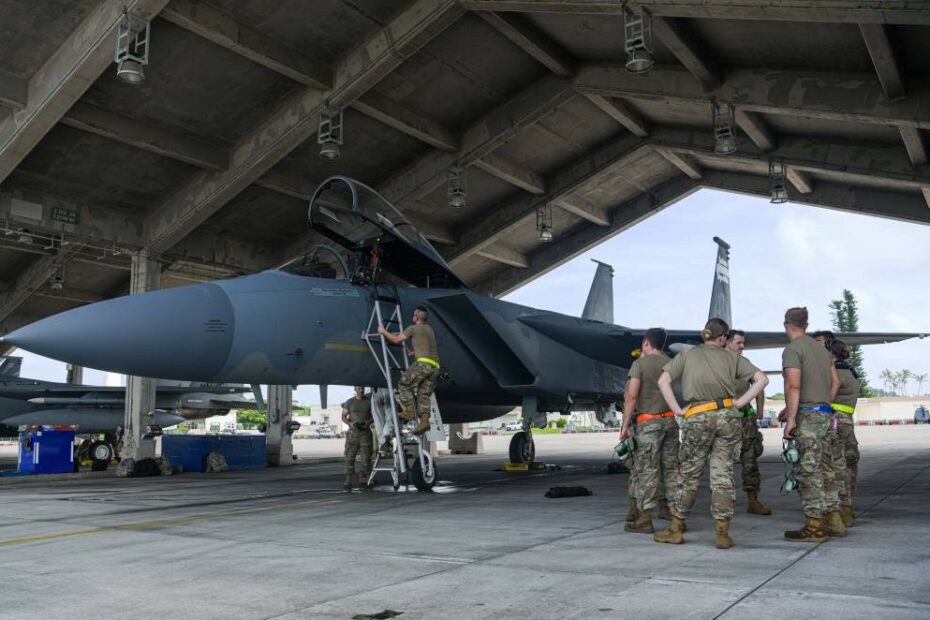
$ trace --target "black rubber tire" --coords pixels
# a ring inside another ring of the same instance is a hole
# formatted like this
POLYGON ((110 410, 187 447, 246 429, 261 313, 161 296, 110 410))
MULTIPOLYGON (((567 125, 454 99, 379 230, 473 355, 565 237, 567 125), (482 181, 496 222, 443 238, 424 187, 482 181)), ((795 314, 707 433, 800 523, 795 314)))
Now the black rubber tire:
POLYGON ((535 444, 525 431, 521 431, 516 433, 512 436, 509 448, 510 463, 530 463, 534 461, 535 457, 535 444))
POLYGON ((94 441, 90 446, 88 454, 92 463, 92 471, 106 471, 110 461, 114 455, 112 446, 106 442, 100 441, 94 441), (99 456, 105 457, 100 459, 99 456), (105 456, 104 451, 106 452, 105 456))
POLYGON ((420 459, 415 457, 410 470, 413 483, 416 488, 420 491, 431 491, 435 484, 437 479, 437 468, 435 460, 427 455, 427 459, 430 463, 430 475, 425 475, 422 469, 420 459))

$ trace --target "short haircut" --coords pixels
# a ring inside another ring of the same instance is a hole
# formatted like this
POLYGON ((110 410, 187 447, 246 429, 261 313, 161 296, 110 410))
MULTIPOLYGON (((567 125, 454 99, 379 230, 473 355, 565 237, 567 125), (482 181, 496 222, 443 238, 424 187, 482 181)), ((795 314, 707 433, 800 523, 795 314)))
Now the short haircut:
POLYGON ((828 347, 832 354, 839 360, 844 361, 848 359, 850 355, 849 346, 843 341, 835 339, 829 342, 828 347))
POLYGON ((364 390, 366 388, 363 386, 357 385, 353 387, 355 388, 353 389, 360 389, 364 390))
POLYGON ((742 336, 745 340, 745 332, 742 330, 730 329, 727 335, 727 341, 733 340, 737 336, 742 336))
POLYGON ((428 317, 428 311, 426 307, 421 305, 416 307, 414 310, 416 312, 420 312, 423 314, 425 318, 428 317))
POLYGON ((667 333, 665 329, 660 327, 658 328, 649 328, 644 334, 643 339, 649 342, 652 347, 658 350, 664 349, 667 339, 667 333))
POLYGON ((827 330, 819 330, 812 333, 811 337, 815 339, 819 337, 825 338, 828 343, 836 340, 835 334, 831 331, 827 330))
POLYGON ((808 325, 808 319, 809 317, 807 307, 794 307, 787 310, 785 314, 785 323, 798 328, 806 328, 808 325))
POLYGON ((711 318, 706 323, 701 335, 703 340, 706 341, 714 340, 722 336, 727 335, 730 329, 728 323, 722 319, 718 318, 711 318))

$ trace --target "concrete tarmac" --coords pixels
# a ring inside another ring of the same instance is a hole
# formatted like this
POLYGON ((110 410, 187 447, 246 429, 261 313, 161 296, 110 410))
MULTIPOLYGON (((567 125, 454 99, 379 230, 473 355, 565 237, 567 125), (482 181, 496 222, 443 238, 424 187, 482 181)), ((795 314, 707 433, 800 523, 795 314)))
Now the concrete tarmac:
POLYGON ((762 499, 776 510, 770 517, 747 515, 742 493, 731 531, 737 546, 727 552, 715 549, 705 483, 682 546, 658 545, 649 536, 623 533, 627 476, 602 474, 616 435, 539 436, 537 455, 560 469, 535 473, 501 473, 507 438, 486 438, 489 455, 441 457, 437 493, 395 492, 386 484, 368 492, 343 493, 340 464, 300 465, 264 471, 145 479, 97 479, 0 487, 0 579, 7 594, 0 603, 0 618, 333 618, 427 618, 773 618, 929 618, 930 611, 930 426, 857 428, 863 448, 856 522, 848 537, 817 545, 787 543, 781 534, 803 522, 799 497, 777 493, 784 476, 777 430, 765 430, 762 499), (553 485, 584 485, 595 492, 590 498, 546 499, 543 493, 553 485))

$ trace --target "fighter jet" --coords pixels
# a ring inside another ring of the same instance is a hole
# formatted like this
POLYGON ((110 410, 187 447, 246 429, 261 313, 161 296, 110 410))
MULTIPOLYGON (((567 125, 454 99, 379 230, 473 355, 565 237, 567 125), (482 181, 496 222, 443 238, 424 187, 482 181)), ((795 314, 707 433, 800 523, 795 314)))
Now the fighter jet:
MULTIPOLYGON (((21 357, 6 357, 0 365, 0 436, 15 436, 20 425, 63 425, 76 426, 80 435, 106 435, 106 441, 100 442, 94 441, 89 453, 100 461, 107 461, 115 455, 116 434, 124 419, 125 388, 50 382, 20 377, 21 357)), ((233 409, 256 406, 254 402, 245 399, 241 394, 252 391, 251 387, 236 385, 193 385, 189 382, 159 380, 156 387, 156 406, 151 415, 151 424, 166 428, 186 421, 224 414, 233 409)))
MULTIPOLYGON (((478 295, 468 289, 441 256, 399 211, 372 189, 352 179, 338 175, 325 181, 314 193, 308 211, 308 225, 337 244, 349 259, 341 263, 342 278, 318 277, 323 271, 308 256, 254 275, 122 297, 78 308, 39 321, 5 336, 4 342, 49 357, 80 365, 135 375, 196 381, 245 383, 386 386, 393 368, 384 369, 371 345, 373 317, 398 317, 388 328, 396 332, 417 306, 425 306, 437 335, 441 361, 450 378, 435 392, 444 423, 465 423, 493 419, 521 405, 525 429, 511 438, 510 455, 513 462, 528 462, 535 457, 532 426, 544 427, 546 413, 584 409, 604 415, 623 395, 627 371, 642 341, 644 330, 540 310, 478 295)), ((920 334, 862 333, 841 335, 850 345, 900 341, 920 334)), ((747 333, 747 340, 755 348, 781 346, 789 342, 783 332, 747 333)), ((668 331, 671 347, 700 344, 700 330, 668 331)), ((591 317, 610 318, 603 303, 592 302, 591 317)), ((726 276, 726 263, 717 266, 717 279, 726 276)))

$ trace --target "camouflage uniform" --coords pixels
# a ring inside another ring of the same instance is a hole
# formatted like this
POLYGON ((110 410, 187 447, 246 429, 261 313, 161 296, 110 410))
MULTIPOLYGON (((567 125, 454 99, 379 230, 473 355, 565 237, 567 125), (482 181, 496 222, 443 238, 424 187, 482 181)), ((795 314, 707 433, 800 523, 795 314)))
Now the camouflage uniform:
POLYGON ((402 374, 397 384, 398 400, 405 409, 413 409, 414 395, 414 389, 417 395, 417 413, 422 416, 429 416, 431 411, 431 402, 430 398, 438 382, 439 368, 424 362, 415 362, 402 374))
POLYGON ((637 448, 635 454, 634 492, 640 510, 650 510, 656 508, 660 500, 675 497, 678 485, 679 465, 679 430, 677 422, 674 417, 650 420, 637 424, 636 433, 637 448))
MULTIPOLYGON (((695 501, 703 470, 709 459, 710 465, 711 512, 715 520, 729 520, 734 515, 736 499, 734 476, 734 464, 741 449, 742 427, 738 411, 730 406, 691 415, 684 420, 679 459, 680 475, 677 495, 671 513, 680 520, 687 519, 695 501)), ((747 359, 717 346, 706 343, 677 355, 665 368, 673 380, 681 377, 683 397, 693 407, 707 402, 732 398, 739 384, 750 380, 757 370, 747 359)))
POLYGON ((345 461, 345 475, 352 476, 355 472, 356 456, 361 455, 362 464, 360 474, 370 473, 372 466, 373 438, 371 430, 371 424, 373 420, 371 410, 371 400, 367 398, 352 397, 341 406, 348 411, 349 429, 346 435, 344 451, 345 461), (363 428, 356 428, 356 424, 360 424, 363 428))
POLYGON ((817 412, 799 411, 797 415, 796 435, 800 454, 800 460, 796 467, 796 478, 799 484, 799 492, 802 500, 804 512, 807 517, 819 518, 826 512, 827 500, 823 462, 825 447, 828 443, 827 437, 831 424, 832 416, 817 412))
MULTIPOLYGON (((754 415, 741 413, 741 448, 739 458, 742 468, 742 476, 743 490, 748 494, 759 494, 761 487, 761 477, 757 459, 763 454, 763 438, 754 415)), ((746 392, 744 390, 738 394, 746 392)))
POLYGON ((853 415, 849 410, 854 410, 857 404, 860 385, 860 381, 848 364, 839 360, 835 365, 840 382, 840 387, 832 405, 836 411, 835 416, 838 422, 836 430, 837 438, 837 459, 842 462, 843 470, 843 484, 839 490, 842 506, 851 507, 855 496, 859 457, 858 442, 855 435, 853 415), (836 408, 840 407, 847 410, 842 412, 836 408))

